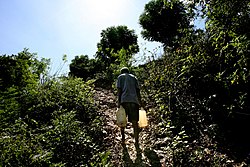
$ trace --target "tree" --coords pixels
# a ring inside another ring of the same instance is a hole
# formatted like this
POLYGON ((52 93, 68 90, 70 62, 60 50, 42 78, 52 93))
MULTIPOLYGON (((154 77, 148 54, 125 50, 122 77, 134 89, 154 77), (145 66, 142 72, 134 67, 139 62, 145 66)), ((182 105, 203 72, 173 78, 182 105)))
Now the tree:
POLYGON ((249 61, 250 37, 249 33, 250 13, 250 5, 249 0, 230 0, 226 1, 222 0, 213 0, 207 2, 205 10, 207 13, 207 28, 209 39, 211 45, 209 55, 211 55, 211 65, 213 68, 214 73, 212 73, 213 79, 217 85, 220 85, 220 89, 217 89, 214 101, 219 104, 213 108, 215 115, 218 119, 219 124, 222 130, 229 141, 235 141, 234 146, 238 147, 238 143, 248 143, 249 137, 246 135, 245 128, 250 126, 249 122, 250 118, 249 116, 250 112, 249 97, 249 87, 250 75, 249 68, 250 70, 249 61))
POLYGON ((45 74, 48 66, 49 64, 49 60, 43 58, 41 61, 36 58, 36 54, 34 53, 30 53, 26 48, 21 52, 17 54, 19 55, 4 55, 0 56, 0 72, 1 70, 0 77, 0 90, 4 90, 12 86, 24 87, 25 86, 30 83, 34 82, 38 82, 41 74, 45 74))
POLYGON ((246 35, 249 39, 250 35, 250 30, 249 26, 250 22, 250 5, 248 0, 230 0, 226 1, 218 0, 214 0, 207 2, 206 10, 207 14, 209 28, 214 27, 214 31, 224 31, 226 30, 234 32, 232 33, 236 33, 239 35, 246 35))
POLYGON ((89 59, 87 55, 82 55, 80 56, 76 56, 75 59, 73 59, 70 65, 70 70, 69 75, 79 77, 85 79, 83 80, 87 80, 89 77, 93 77, 98 71, 98 67, 97 62, 95 59, 89 59))
POLYGON ((150 41, 155 41, 163 43, 166 46, 173 46, 176 40, 177 39, 182 36, 182 33, 178 30, 182 29, 187 28, 189 27, 189 23, 190 21, 185 9, 183 3, 182 3, 178 1, 171 1, 171 2, 164 0, 152 0, 147 4, 145 5, 144 12, 140 15, 139 22, 143 29, 141 33, 143 37, 144 38, 150 41))
POLYGON ((127 26, 120 26, 114 27, 116 26, 111 26, 101 32, 101 39, 99 43, 97 44, 98 50, 96 54, 97 58, 103 61, 107 64, 113 63, 116 61, 120 62, 119 61, 119 57, 115 56, 117 54, 113 54, 118 52, 122 49, 123 49, 127 50, 128 56, 129 54, 128 59, 132 57, 132 55, 138 52, 139 51, 139 47, 137 43, 137 35, 136 35, 134 30, 130 30, 127 26))
MULTIPOLYGON (((184 129, 187 135, 192 139, 198 139, 201 143, 210 146, 215 140, 218 145, 215 148, 223 146, 228 149, 232 149, 230 154, 234 156, 243 155, 242 159, 246 158, 249 151, 249 142, 250 138, 247 135, 246 130, 250 125, 249 84, 250 79, 249 66, 249 49, 250 45, 249 30, 249 0, 199 0, 190 2, 200 4, 205 3, 202 10, 207 22, 206 23, 206 31, 194 30, 194 33, 188 33, 179 40, 180 48, 173 50, 169 50, 166 55, 163 55, 161 60, 151 62, 145 68, 146 78, 142 89, 148 92, 149 101, 155 104, 159 108, 158 117, 161 125, 165 123, 161 131, 167 131, 166 126, 168 122, 181 132, 184 129)), ((189 150, 184 151, 186 152, 179 154, 180 161, 183 165, 192 162, 192 152, 191 156, 189 150)), ((201 161, 198 160, 190 166, 208 166, 212 164, 206 165, 201 161)), ((192 10, 196 11, 197 4, 193 4, 192 10)), ((214 162, 218 165, 221 160, 217 161, 218 156, 214 162)), ((178 160, 178 154, 175 153, 175 159, 178 160)), ((195 152, 195 147, 193 147, 193 152, 195 152)), ((186 150, 183 146, 182 150, 186 150)))

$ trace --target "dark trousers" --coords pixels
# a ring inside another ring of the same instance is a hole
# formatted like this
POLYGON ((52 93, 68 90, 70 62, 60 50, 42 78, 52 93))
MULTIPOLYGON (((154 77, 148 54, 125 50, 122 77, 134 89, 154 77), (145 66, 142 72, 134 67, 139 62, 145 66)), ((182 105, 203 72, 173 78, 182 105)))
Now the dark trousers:
MULTIPOLYGON (((131 103, 127 102, 120 104, 124 107, 127 117, 128 115, 128 121, 131 122, 134 130, 134 134, 135 142, 136 147, 139 147, 138 143, 139 141, 139 129, 138 125, 139 117, 139 105, 135 103, 131 103)), ((124 143, 125 141, 125 135, 124 130, 125 132, 125 128, 121 128, 122 140, 124 143)))

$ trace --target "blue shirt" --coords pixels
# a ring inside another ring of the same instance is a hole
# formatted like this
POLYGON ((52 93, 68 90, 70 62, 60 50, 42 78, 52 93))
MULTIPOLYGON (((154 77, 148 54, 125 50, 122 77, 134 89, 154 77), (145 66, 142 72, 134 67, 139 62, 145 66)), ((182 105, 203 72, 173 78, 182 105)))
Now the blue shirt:
POLYGON ((125 73, 118 76, 117 84, 117 88, 120 88, 121 90, 121 103, 128 102, 132 102, 138 104, 139 104, 139 101, 137 95, 137 89, 139 89, 139 86, 137 78, 133 75, 131 74, 125 73))

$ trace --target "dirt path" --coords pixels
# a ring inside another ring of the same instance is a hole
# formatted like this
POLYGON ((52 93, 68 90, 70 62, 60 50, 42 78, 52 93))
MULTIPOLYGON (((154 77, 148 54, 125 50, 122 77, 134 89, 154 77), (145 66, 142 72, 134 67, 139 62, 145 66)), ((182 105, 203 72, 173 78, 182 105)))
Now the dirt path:
POLYGON ((140 150, 136 150, 134 145, 133 128, 129 122, 125 130, 126 146, 123 147, 121 143, 121 135, 119 127, 116 124, 116 119, 115 115, 116 111, 116 98, 111 90, 107 90, 100 88, 96 88, 95 95, 95 100, 100 112, 104 115, 105 125, 104 130, 108 133, 107 137, 104 142, 106 143, 110 151, 110 156, 112 165, 116 167, 146 167, 151 166, 160 167, 165 165, 161 165, 160 159, 157 153, 152 149, 155 142, 152 131, 154 129, 152 123, 146 128, 142 129, 140 133, 139 141, 140 145, 140 150))
MULTIPOLYGON (((139 143, 140 149, 139 151, 135 149, 133 134, 133 128, 129 122, 125 130, 125 140, 126 145, 122 147, 121 137, 121 133, 119 128, 116 124, 116 98, 110 89, 108 90, 100 88, 95 88, 95 101, 103 118, 105 123, 104 128, 104 132, 106 130, 107 136, 103 142, 110 152, 110 161, 113 167, 166 167, 166 166, 170 167, 174 166, 173 157, 173 150, 165 146, 169 145, 169 137, 165 136, 157 135, 158 126, 153 122, 150 113, 158 112, 153 110, 148 113, 149 126, 147 128, 143 128, 139 135, 139 143)), ((242 164, 234 166, 243 166, 244 162, 242 164)))

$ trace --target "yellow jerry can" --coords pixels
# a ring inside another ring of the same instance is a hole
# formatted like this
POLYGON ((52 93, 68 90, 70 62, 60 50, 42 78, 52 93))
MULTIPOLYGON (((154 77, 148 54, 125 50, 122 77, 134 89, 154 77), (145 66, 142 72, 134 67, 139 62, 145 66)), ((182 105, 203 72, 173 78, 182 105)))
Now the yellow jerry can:
POLYGON ((148 126, 148 122, 146 114, 146 112, 142 107, 139 111, 139 122, 138 123, 140 128, 144 128, 144 127, 148 126))

